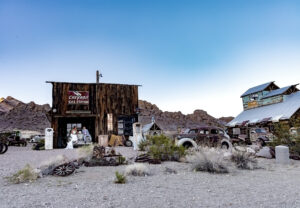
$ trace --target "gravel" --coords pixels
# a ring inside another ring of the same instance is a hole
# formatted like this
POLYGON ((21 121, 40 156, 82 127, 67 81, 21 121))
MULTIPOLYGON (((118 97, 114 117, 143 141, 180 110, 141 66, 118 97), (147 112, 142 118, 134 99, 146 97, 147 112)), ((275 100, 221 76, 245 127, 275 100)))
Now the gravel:
MULTIPOLYGON (((146 207, 239 207, 285 207, 289 208, 300 207, 300 195, 299 191, 300 179, 300 161, 294 161, 290 166, 280 166, 275 164, 275 160, 259 159, 259 163, 264 169, 252 170, 236 170, 228 174, 212 174, 201 172, 191 172, 191 165, 187 163, 165 162, 160 165, 152 165, 146 164, 152 175, 144 177, 129 176, 127 184, 114 184, 115 171, 124 172, 127 166, 109 167, 82 167, 73 175, 66 177, 47 176, 32 183, 16 184, 10 184, 4 177, 9 176, 27 164, 37 167, 42 163, 53 157, 64 154, 71 159, 77 158, 76 150, 69 150, 33 151, 28 147, 10 147, 6 154, 0 156, 0 202, 2 208, 11 207, 101 207, 109 208, 118 207, 146 207), (174 170, 175 174, 167 173, 166 168, 174 170)), ((130 148, 116 148, 120 153, 129 158, 134 157, 137 153, 130 148)))

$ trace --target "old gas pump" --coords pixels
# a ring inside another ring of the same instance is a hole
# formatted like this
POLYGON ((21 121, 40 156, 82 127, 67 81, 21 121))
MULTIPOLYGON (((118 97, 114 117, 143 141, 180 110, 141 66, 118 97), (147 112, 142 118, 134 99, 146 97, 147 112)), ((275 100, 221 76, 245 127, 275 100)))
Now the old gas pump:
POLYGON ((53 134, 54 132, 52 128, 46 128, 45 131, 45 148, 46 150, 50 150, 53 149, 53 134))

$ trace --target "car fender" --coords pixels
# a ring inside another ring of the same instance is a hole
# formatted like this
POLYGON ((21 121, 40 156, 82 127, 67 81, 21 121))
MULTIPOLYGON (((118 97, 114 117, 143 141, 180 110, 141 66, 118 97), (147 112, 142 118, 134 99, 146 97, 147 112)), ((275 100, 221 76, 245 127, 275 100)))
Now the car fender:
POLYGON ((177 144, 178 146, 182 146, 184 143, 188 142, 192 144, 194 146, 192 147, 197 147, 198 146, 196 142, 190 138, 183 138, 179 140, 178 140, 177 144))

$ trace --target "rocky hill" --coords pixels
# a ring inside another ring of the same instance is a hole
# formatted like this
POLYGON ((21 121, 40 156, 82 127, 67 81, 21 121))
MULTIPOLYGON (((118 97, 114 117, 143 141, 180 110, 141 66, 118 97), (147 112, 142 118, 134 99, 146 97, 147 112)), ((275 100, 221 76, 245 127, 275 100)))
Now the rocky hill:
POLYGON ((43 132, 45 128, 50 127, 50 123, 47 117, 47 114, 50 110, 50 106, 47 104, 43 105, 39 105, 32 102, 26 104, 12 97, 7 97, 6 99, 2 98, 0 100, 0 131, 10 131, 14 129, 23 130, 30 130, 43 132))
MULTIPOLYGON (((12 97, 4 98, 0 98, 0 131, 10 131, 14 129, 25 130, 29 130, 43 132, 45 128, 50 127, 50 122, 47 116, 51 108, 48 104, 43 105, 39 105, 32 102, 26 104, 12 97)), ((206 111, 200 110, 196 110, 191 114, 185 115, 180 112, 174 112, 162 111, 154 104, 148 103, 150 102, 139 100, 139 107, 141 111, 139 115, 139 121, 143 124, 150 123, 153 116, 162 129, 166 131, 176 131, 178 127, 185 128, 190 128, 202 126, 207 125, 213 125, 222 127, 233 118, 231 117, 224 117, 217 119, 209 115, 206 111)))
POLYGON ((190 128, 202 126, 207 125, 213 125, 223 127, 225 123, 209 115, 206 111, 200 110, 194 110, 193 114, 189 114, 185 115, 180 112, 172 112, 164 111, 160 110, 157 106, 146 101, 140 100, 139 103, 139 107, 141 110, 139 117, 139 121, 143 124, 150 123, 153 116, 158 124, 162 128, 167 131, 175 131, 178 127, 185 128, 190 128))

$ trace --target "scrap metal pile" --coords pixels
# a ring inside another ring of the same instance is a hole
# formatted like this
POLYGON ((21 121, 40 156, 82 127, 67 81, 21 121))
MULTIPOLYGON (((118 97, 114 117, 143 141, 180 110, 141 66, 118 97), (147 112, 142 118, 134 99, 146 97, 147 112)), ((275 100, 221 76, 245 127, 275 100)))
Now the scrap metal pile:
POLYGON ((126 160, 121 154, 117 153, 116 152, 114 148, 110 148, 101 146, 95 146, 93 150, 93 154, 92 158, 88 161, 84 162, 85 166, 89 167, 100 166, 117 166, 123 164, 124 164, 125 160, 126 160))

